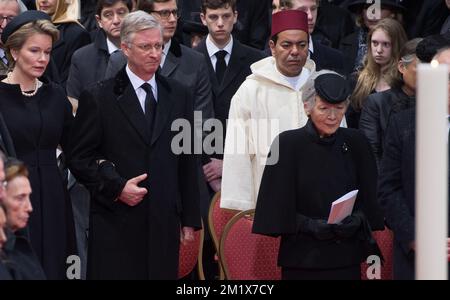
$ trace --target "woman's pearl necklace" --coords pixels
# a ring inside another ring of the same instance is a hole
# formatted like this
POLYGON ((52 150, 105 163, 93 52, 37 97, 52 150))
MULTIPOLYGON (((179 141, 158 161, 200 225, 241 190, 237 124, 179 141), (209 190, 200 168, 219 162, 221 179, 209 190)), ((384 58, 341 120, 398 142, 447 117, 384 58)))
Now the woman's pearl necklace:
MULTIPOLYGON (((22 95, 28 97, 32 97, 36 95, 38 91, 39 85, 39 80, 37 79, 35 79, 35 86, 33 91, 28 93, 29 92, 23 92, 25 91, 21 90, 22 95)), ((11 73, 10 71, 7 75, 6 81, 11 84, 11 73)))

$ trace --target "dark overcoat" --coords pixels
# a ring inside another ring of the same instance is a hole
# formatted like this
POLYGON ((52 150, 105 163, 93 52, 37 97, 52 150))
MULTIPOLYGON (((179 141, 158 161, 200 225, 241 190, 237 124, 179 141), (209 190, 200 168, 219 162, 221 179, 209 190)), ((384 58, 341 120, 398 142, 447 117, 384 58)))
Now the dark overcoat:
POLYGON ((0 111, 0 149, 6 156, 10 156, 15 157, 15 152, 13 143, 7 127, 6 126, 2 113, 0 111))
POLYGON ((104 78, 110 55, 108 49, 105 32, 103 30, 99 30, 96 35, 96 38, 94 42, 75 51, 71 59, 71 63, 66 86, 67 95, 76 99, 78 99, 82 91, 94 82, 103 80, 104 78))
MULTIPOLYGON (((192 127, 193 106, 188 89, 176 81, 157 75, 158 96, 157 113, 151 140, 145 117, 134 90, 124 68, 113 78, 96 84, 81 94, 73 131, 73 146, 69 161, 70 168, 79 181, 87 186, 92 192, 87 278, 93 279, 177 279, 180 226, 200 227, 200 214, 197 175, 197 157, 189 154, 176 154, 171 147, 172 139, 179 133, 171 130, 172 123, 178 119, 187 120, 192 127), (135 207, 131 207, 120 201, 116 201, 127 181, 144 173, 148 174, 148 178, 139 185, 147 189, 148 193, 142 202, 135 207), (99 168, 96 160, 107 160, 99 168)), ((188 137, 191 131, 187 129, 188 137)))
POLYGON ((76 23, 65 23, 56 25, 60 33, 60 37, 54 44, 52 49, 51 58, 54 62, 58 68, 60 80, 61 84, 65 87, 69 72, 71 61, 72 56, 76 50, 90 43, 90 36, 88 32, 80 25, 76 23))

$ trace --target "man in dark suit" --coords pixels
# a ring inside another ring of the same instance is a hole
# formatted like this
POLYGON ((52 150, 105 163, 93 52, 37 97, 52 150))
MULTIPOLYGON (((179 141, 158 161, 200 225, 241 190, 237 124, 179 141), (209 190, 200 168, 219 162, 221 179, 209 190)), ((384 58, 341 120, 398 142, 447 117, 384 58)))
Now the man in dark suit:
MULTIPOLYGON (((264 57, 263 53, 256 49, 241 44, 238 40, 233 38, 232 33, 233 28, 237 21, 237 11, 236 0, 203 0, 201 8, 202 11, 200 15, 202 22, 208 29, 209 33, 207 37, 201 41, 196 50, 200 52, 205 57, 208 67, 208 75, 212 86, 214 103, 215 118, 221 122, 221 129, 215 128, 217 134, 214 146, 222 145, 221 149, 209 157, 205 155, 203 161, 204 165, 203 170, 206 180, 209 184, 211 193, 219 192, 221 185, 223 151, 224 139, 226 131, 226 123, 230 106, 231 100, 235 93, 247 76, 251 74, 250 65, 264 57)), ((208 276, 212 268, 210 263, 213 259, 215 252, 211 239, 206 239, 204 249, 204 263, 205 275, 208 276)), ((201 204, 202 210, 202 215, 206 221, 210 200, 201 204)))
POLYGON ((66 87, 68 96, 76 101, 79 97, 82 91, 92 83, 102 80, 104 77, 110 54, 120 50, 120 31, 122 20, 131 10, 131 0, 101 0, 97 2, 96 15, 96 19, 100 28, 96 34, 96 38, 94 42, 75 51, 72 57, 70 69, 66 87))
MULTIPOLYGON (((214 111, 211 85, 209 79, 207 66, 205 58, 198 52, 185 46, 180 44, 174 37, 175 32, 180 14, 176 0, 140 0, 138 9, 146 12, 152 15, 164 27, 163 32, 164 48, 160 65, 161 71, 161 75, 181 82, 188 87, 194 96, 193 101, 193 110, 202 113, 202 120, 198 120, 195 125, 201 125, 200 121, 204 121, 214 117, 214 111)), ((127 63, 123 53, 118 53, 112 54, 106 72, 106 79, 113 76, 127 63)), ((199 159, 198 166, 198 174, 201 202, 204 203, 208 202, 210 198, 207 185, 203 177, 201 163, 199 159)))
POLYGON ((197 174, 197 159, 192 153, 187 139, 192 137, 194 130, 183 128, 183 151, 179 151, 178 144, 172 142, 179 133, 171 130, 177 121, 193 126, 193 114, 191 97, 188 89, 177 81, 164 77, 157 73, 162 55, 163 42, 161 25, 150 15, 141 11, 136 11, 128 15, 123 21, 121 47, 128 60, 127 66, 113 78, 99 83, 81 94, 79 108, 74 124, 72 150, 69 159, 69 165, 75 176, 92 191, 88 265, 88 279, 177 279, 180 237, 183 242, 192 240, 194 228, 201 228, 197 174))
POLYGON ((290 9, 301 10, 307 13, 308 17, 308 26, 310 38, 309 43, 309 49, 310 57, 316 64, 316 70, 318 71, 323 69, 327 69, 335 71, 341 74, 345 74, 344 63, 344 58, 341 52, 328 46, 321 44, 320 37, 315 36, 314 34, 317 18, 319 4, 319 0, 288 0, 290 9))
MULTIPOLYGON (((262 52, 244 45, 234 38, 231 33, 237 21, 237 8, 235 0, 202 0, 202 6, 201 19, 204 25, 208 27, 209 34, 198 46, 196 50, 203 54, 207 62, 209 78, 213 88, 215 117, 222 123, 223 132, 221 141, 215 141, 223 145, 226 129, 226 121, 228 117, 231 99, 246 77, 251 74, 250 65, 264 57, 262 52)), ((212 160, 208 164, 204 165, 204 170, 207 181, 209 182, 214 191, 220 190, 220 183, 223 153, 217 153, 212 160)))
MULTIPOLYGON (((384 154, 381 163, 379 178, 379 200, 384 209, 387 225, 394 231, 394 244, 393 261, 394 279, 413 280, 415 273, 414 266, 415 260, 414 256, 416 247, 415 242, 415 172, 416 126, 415 109, 410 109, 394 116, 388 129, 386 138, 384 154)), ((436 58, 440 64, 450 64, 450 48, 437 54, 436 58)))

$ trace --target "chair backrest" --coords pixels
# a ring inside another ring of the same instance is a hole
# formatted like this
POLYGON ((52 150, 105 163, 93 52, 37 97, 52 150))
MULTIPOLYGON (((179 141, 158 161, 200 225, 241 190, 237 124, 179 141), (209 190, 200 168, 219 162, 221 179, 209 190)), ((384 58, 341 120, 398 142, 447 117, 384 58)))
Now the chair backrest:
MULTIPOLYGON (((373 232, 373 236, 377 243, 381 251, 384 258, 384 263, 381 268, 381 280, 393 280, 393 232, 387 228, 382 231, 377 231, 373 232)), ((363 280, 367 280, 367 272, 368 266, 365 262, 361 264, 361 277, 363 280)))
POLYGON ((198 271, 199 279, 203 280, 205 279, 202 266, 202 253, 204 236, 203 221, 202 223, 202 229, 194 232, 194 241, 185 245, 180 242, 179 257, 179 265, 178 278, 184 278, 192 272, 196 265, 198 271))
POLYGON ((220 250, 220 256, 227 280, 281 280, 281 269, 277 265, 278 252, 280 243, 280 238, 275 238, 252 233, 254 209, 246 211, 240 212, 229 221, 225 228, 221 239, 220 250))
MULTIPOLYGON (((219 254, 220 242, 223 231, 226 225, 236 213, 236 212, 229 210, 220 208, 220 203, 221 195, 220 191, 216 193, 211 201, 208 213, 208 224, 210 232, 214 245, 217 254, 219 254)), ((225 279, 225 275, 222 268, 220 259, 218 259, 219 271, 219 279, 225 279)))

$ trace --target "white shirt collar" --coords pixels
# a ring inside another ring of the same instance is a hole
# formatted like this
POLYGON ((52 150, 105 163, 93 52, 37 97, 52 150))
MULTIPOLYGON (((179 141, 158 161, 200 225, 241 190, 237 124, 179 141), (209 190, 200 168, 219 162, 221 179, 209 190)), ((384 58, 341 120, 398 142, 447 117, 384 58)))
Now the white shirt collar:
POLYGON ((106 41, 109 55, 110 54, 111 54, 115 52, 117 50, 121 50, 115 45, 107 38, 106 41))
POLYGON ((229 55, 231 55, 233 46, 233 38, 231 35, 230 40, 227 44, 223 49, 218 48, 212 41, 211 38, 212 37, 208 34, 206 41, 206 46, 208 53, 209 57, 212 58, 217 52, 221 50, 225 50, 228 54, 229 55))
POLYGON ((155 97, 157 100, 157 86, 156 82, 155 75, 148 81, 145 81, 132 72, 127 63, 126 70, 127 74, 133 87, 135 91, 138 91, 145 82, 146 84, 146 82, 150 84, 155 97))
POLYGON ((161 58, 160 67, 163 68, 164 64, 168 54, 169 50, 171 46, 171 38, 164 46, 163 52, 161 58))

